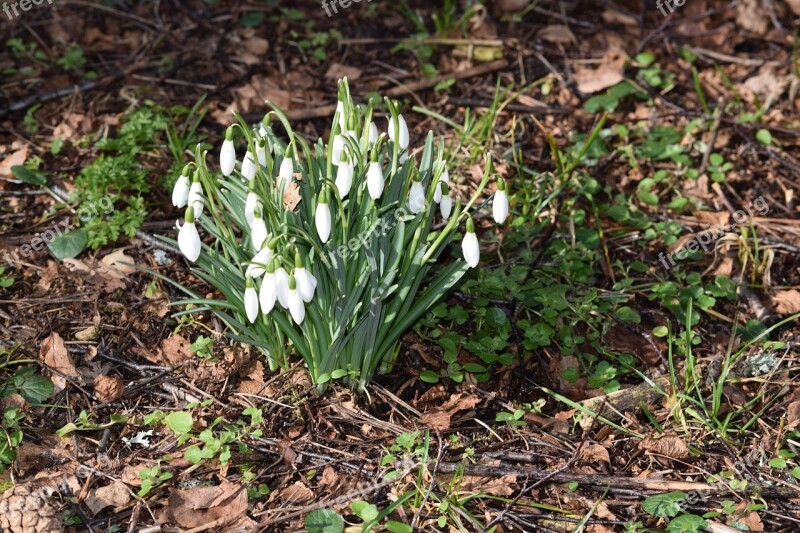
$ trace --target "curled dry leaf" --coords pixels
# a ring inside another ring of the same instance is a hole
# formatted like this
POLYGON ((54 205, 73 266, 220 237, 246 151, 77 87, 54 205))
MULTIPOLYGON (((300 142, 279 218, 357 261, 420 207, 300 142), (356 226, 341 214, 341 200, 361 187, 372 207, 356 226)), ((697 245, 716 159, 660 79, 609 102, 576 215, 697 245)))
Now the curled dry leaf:
POLYGON ((347 77, 349 81, 354 81, 361 77, 362 69, 353 66, 349 66, 336 62, 331 64, 325 74, 326 78, 337 80, 342 78, 347 77))
POLYGON ((777 313, 784 315, 791 315, 800 312, 800 291, 793 289, 788 290, 777 290, 770 300, 777 313))
POLYGON ((656 454, 674 459, 686 459, 689 455, 689 451, 684 440, 678 436, 672 435, 668 435, 661 438, 656 439, 651 436, 647 436, 641 444, 644 450, 649 451, 656 454))
POLYGON ((223 480, 219 486, 200 486, 187 489, 176 489, 171 491, 166 507, 159 517, 160 523, 169 522, 174 523, 183 528, 192 528, 214 523, 218 526, 215 530, 220 530, 222 525, 240 519, 247 509, 248 503, 247 490, 240 485, 223 480))
POLYGON ((123 380, 116 376, 99 375, 95 377, 94 384, 94 391, 98 401, 105 403, 116 401, 124 395, 125 389, 123 380))
POLYGON ((0 162, 0 176, 11 178, 14 176, 11 171, 11 167, 25 164, 28 152, 28 147, 24 144, 20 149, 15 151, 0 162))
POLYGON ((66 386, 66 379, 61 376, 73 377, 77 377, 78 375, 74 362, 66 347, 62 338, 58 333, 53 332, 42 344, 39 354, 39 360, 48 367, 54 370, 52 380, 57 390, 63 390, 66 386))
POLYGON ((117 480, 110 484, 90 491, 85 501, 85 503, 94 516, 107 507, 113 507, 117 508, 125 505, 131 500, 131 495, 128 489, 122 482, 117 480))
POLYGON ((589 94, 595 93, 617 84, 624 79, 623 71, 627 56, 624 52, 618 49, 610 49, 603 57, 599 66, 595 69, 590 69, 576 64, 574 76, 578 86, 578 90, 582 93, 589 94))
POLYGON ((610 458, 608 450, 603 446, 599 444, 589 444, 591 445, 586 445, 581 449, 580 456, 583 460, 590 463, 595 462, 601 462, 610 463, 610 458))

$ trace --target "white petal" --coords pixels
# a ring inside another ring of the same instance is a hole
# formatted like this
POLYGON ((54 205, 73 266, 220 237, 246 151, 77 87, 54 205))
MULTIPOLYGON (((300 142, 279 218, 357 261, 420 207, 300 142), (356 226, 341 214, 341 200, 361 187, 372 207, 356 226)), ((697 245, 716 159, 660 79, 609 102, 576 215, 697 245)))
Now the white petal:
POLYGON ((288 308, 294 322, 298 325, 302 324, 305 317, 305 310, 303 301, 297 289, 293 290, 288 290, 287 298, 288 308))
POLYGON ((316 280, 312 274, 306 269, 304 267, 300 268, 296 268, 294 274, 297 285, 297 290, 303 301, 310 302, 313 298, 316 286, 316 280))
POLYGON ((258 132, 261 137, 267 137, 267 135, 268 133, 262 122, 262 124, 259 125, 259 129, 258 132))
POLYGON ((370 162, 367 173, 367 185, 370 196, 373 200, 379 199, 382 194, 384 187, 384 178, 380 163, 376 162, 370 162))
POLYGON ((263 243, 267 239, 268 235, 267 229, 263 218, 254 218, 253 223, 251 227, 251 235, 253 247, 257 250, 261 250, 263 243))
POLYGON ((340 126, 340 130, 344 132, 346 121, 345 112, 343 103, 340 99, 337 103, 336 112, 339 113, 338 117, 338 121, 340 126))
POLYGON ((256 172, 256 164, 252 154, 248 151, 245 156, 241 168, 241 172, 246 181, 248 181, 254 177, 256 172))
POLYGON ((331 231, 331 215, 329 207, 327 203, 319 204, 318 203, 315 214, 315 223, 318 235, 322 243, 326 243, 329 239, 331 231))
POLYGON ((266 266, 273 257, 273 251, 267 247, 263 247, 253 258, 248 266, 247 265, 246 276, 257 278, 264 274, 266 266))
POLYGON ((493 201, 493 217, 496 223, 500 224, 504 223, 508 216, 509 212, 509 200, 506 191, 497 190, 495 193, 493 201))
POLYGON ((255 217, 255 211, 258 201, 258 197, 255 192, 249 191, 246 199, 245 208, 245 215, 248 226, 251 226, 255 217))
POLYGON ((254 323, 258 315, 259 307, 259 301, 258 296, 254 287, 249 287, 245 289, 244 298, 244 304, 247 317, 250 323, 254 323))
POLYGON ((343 148, 344 150, 345 142, 344 137, 340 134, 336 134, 332 142, 332 164, 335 166, 339 166, 341 161, 341 155, 343 148))
POLYGON ((263 280, 259 295, 259 300, 262 313, 269 314, 274 307, 277 297, 277 293, 276 278, 274 273, 266 273, 263 280))
POLYGON ((462 248, 463 256, 468 265, 473 268, 478 265, 480 258, 480 252, 478 240, 476 234, 473 232, 467 232, 464 237, 462 243, 462 248))
POLYGON ((388 131, 389 139, 396 142, 401 150, 406 150, 409 145, 409 131, 405 120, 402 114, 398 114, 399 130, 399 139, 395 139, 395 123, 391 116, 389 119, 388 131))
POLYGON ((266 143, 262 146, 256 144, 256 155, 260 166, 264 168, 267 166, 267 145, 266 143))
POLYGON ((229 176, 233 172, 236 161, 236 156, 233 141, 224 140, 221 148, 220 157, 220 166, 222 171, 225 176, 229 176))
POLYGON ((342 163, 338 168, 335 183, 340 196, 343 200, 347 196, 352 186, 353 174, 353 165, 349 161, 342 163))
POLYGON ((440 211, 442 218, 446 221, 448 220, 450 215, 452 211, 452 198, 448 195, 443 195, 440 204, 440 211))
MULTIPOLYGON (((439 181, 449 184, 450 181, 448 169, 445 167, 441 175, 440 176, 439 181)), ((442 194, 441 186, 437 186, 434 193, 434 201, 437 203, 441 202, 442 194)))
POLYGON ((292 159, 289 157, 287 157, 282 160, 279 171, 280 182, 283 183, 283 187, 290 185, 293 179, 293 175, 294 171, 292 159))
POLYGON ((202 214, 205 201, 201 183, 199 182, 192 182, 188 196, 188 204, 194 208, 195 219, 199 218, 202 214))
POLYGON ((190 188, 190 182, 188 177, 181 175, 176 182, 172 194, 172 202, 175 207, 182 208, 187 205, 190 188))
POLYGON ((198 231, 195 224, 186 222, 180 229, 178 237, 178 242, 180 250, 188 260, 195 262, 200 255, 201 243, 198 231))
POLYGON ((379 136, 379 132, 377 127, 374 121, 372 121, 369 126, 369 144, 372 145, 378 140, 379 136))
POLYGON ((415 180, 410 187, 408 205, 411 212, 415 214, 421 212, 425 207, 425 193, 421 182, 415 180))
POLYGON ((283 308, 288 308, 289 303, 288 299, 289 289, 288 285, 289 281, 288 275, 284 268, 280 267, 275 271, 276 292, 278 301, 283 308))

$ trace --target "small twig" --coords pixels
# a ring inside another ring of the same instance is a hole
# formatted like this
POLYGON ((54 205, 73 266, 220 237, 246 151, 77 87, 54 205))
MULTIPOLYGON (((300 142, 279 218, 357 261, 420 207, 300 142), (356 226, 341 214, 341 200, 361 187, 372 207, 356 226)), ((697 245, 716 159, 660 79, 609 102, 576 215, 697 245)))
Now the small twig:
POLYGON ((411 527, 412 531, 416 529, 417 524, 420 514, 422 511, 431 494, 436 483, 436 479, 437 467, 441 462, 444 454, 448 446, 446 443, 442 443, 440 434, 436 433, 439 441, 439 447, 435 464, 431 476, 431 480, 427 491, 412 520, 411 527))

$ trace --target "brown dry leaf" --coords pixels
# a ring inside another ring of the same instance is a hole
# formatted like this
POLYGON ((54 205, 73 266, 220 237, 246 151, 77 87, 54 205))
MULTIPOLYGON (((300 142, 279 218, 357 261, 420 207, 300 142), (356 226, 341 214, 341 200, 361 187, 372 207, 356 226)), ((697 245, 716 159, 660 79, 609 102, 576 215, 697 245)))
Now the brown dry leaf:
POLYGON ((776 312, 782 315, 791 315, 800 312, 800 291, 793 289, 788 290, 777 290, 770 300, 776 312))
POLYGON ((347 77, 349 81, 354 81, 361 77, 362 73, 362 69, 353 66, 349 66, 336 62, 328 68, 324 76, 327 78, 336 80, 347 77))
POLYGON ((105 403, 116 401, 124 395, 125 389, 123 380, 117 376, 97 375, 94 380, 94 391, 98 401, 105 403))
POLYGON ((610 49, 603 57, 599 66, 595 69, 590 69, 576 64, 574 76, 579 92, 586 94, 590 94, 598 92, 614 85, 624 80, 623 71, 627 56, 622 50, 616 49, 610 49))
POLYGON ((74 362, 71 356, 68 352, 63 340, 58 333, 54 332, 44 340, 41 346, 39 354, 39 359, 42 363, 56 372, 51 377, 57 391, 63 390, 66 386, 66 380, 61 376, 77 377, 78 375, 74 362))
POLYGON ((23 147, 15 151, 0 162, 0 176, 12 178, 13 176, 11 169, 12 166, 23 165, 27 159, 28 149, 27 145, 24 145, 23 147))
POLYGON ((327 493, 331 493, 333 489, 337 487, 340 480, 339 476, 333 468, 329 465, 324 468, 320 481, 320 486, 323 486, 327 488, 327 493))
POLYGON ((447 430, 450 426, 451 414, 445 411, 439 410, 433 410, 423 415, 420 419, 420 423, 434 430, 447 430))
POLYGON ((774 66, 767 64, 761 68, 757 74, 747 79, 740 87, 740 91, 744 99, 751 103, 757 98, 761 100, 764 107, 769 107, 771 103, 778 99, 788 85, 788 80, 785 78, 780 78, 776 75, 774 66))
POLYGON ((136 271, 135 267, 129 265, 135 264, 135 260, 130 256, 124 253, 124 248, 119 248, 110 253, 102 258, 101 263, 108 268, 117 272, 122 276, 132 273, 136 271))
POLYGON ((135 465, 129 465, 125 467, 119 479, 124 483, 131 486, 137 487, 141 487, 142 480, 139 475, 142 470, 149 467, 150 465, 146 463, 142 463, 135 465))
POLYGON ((218 531, 223 524, 237 520, 247 511, 248 503, 247 490, 239 484, 231 483, 223 479, 219 486, 203 486, 186 489, 176 489, 171 491, 165 510, 158 516, 160 523, 171 522, 183 528, 192 528, 215 523, 218 531))
MULTIPOLYGON (((299 480, 292 485, 275 492, 276 498, 290 505, 300 505, 308 503, 314 499, 314 493, 299 480)), ((270 498, 271 501, 274 498, 270 498)))
POLYGON ((800 399, 792 402, 788 405, 786 410, 787 424, 788 427, 793 427, 797 426, 800 421, 800 399))
POLYGON ((544 27, 536 33, 537 37, 547 42, 556 44, 573 45, 577 45, 577 40, 575 36, 568 26, 560 24, 552 24, 544 27))
POLYGON ((59 138, 66 141, 71 141, 76 140, 94 130, 94 124, 90 118, 81 113, 71 112, 67 112, 63 117, 62 121, 55 128, 53 132, 53 138, 59 138))
POLYGON ((619 11, 610 9, 603 11, 602 15, 601 15, 604 21, 610 24, 619 24, 627 26, 638 27, 640 23, 639 23, 638 19, 630 15, 625 14, 619 11))
POLYGON ((491 495, 500 497, 505 496, 509 496, 515 492, 513 486, 517 480, 517 476, 513 474, 509 474, 498 478, 493 478, 478 476, 472 476, 468 475, 464 476, 461 487, 462 491, 467 492, 480 492, 491 495))
POLYGON ((750 532, 764 532, 764 525, 760 517, 756 511, 751 511, 751 512, 739 518, 738 521, 748 526, 750 532))
POLYGON ((58 263, 52 260, 48 260, 48 263, 46 268, 40 272, 39 277, 37 284, 42 290, 47 291, 51 288, 53 282, 58 276, 58 263))
POLYGON ((604 340, 612 351, 631 354, 652 366, 660 363, 660 355, 645 337, 632 331, 624 326, 618 325, 614 325, 605 336, 604 340))
POLYGON ((583 460, 587 462, 601 462, 610 463, 610 458, 608 450, 603 446, 599 444, 590 444, 592 445, 587 445, 582 448, 580 455, 583 460))
POLYGON ((795 15, 800 16, 800 0, 786 0, 786 2, 791 10, 795 15))
POLYGON ((739 0, 736 5, 736 23, 741 28, 759 35, 763 35, 767 30, 769 21, 766 6, 761 0, 739 0))
POLYGON ((283 196, 283 200, 285 208, 289 211, 293 211, 302 199, 299 192, 299 187, 294 179, 285 190, 283 196))
POLYGON ((124 280, 125 276, 95 260, 92 260, 88 263, 78 259, 71 258, 67 258, 62 261, 68 268, 86 282, 99 288, 104 292, 109 293, 113 292, 117 290, 125 289, 126 285, 124 280))
POLYGON ((97 515, 99 512, 108 507, 121 507, 127 504, 131 500, 131 495, 127 487, 121 482, 117 480, 111 484, 100 488, 91 490, 86 498, 85 503, 93 515, 97 515))
POLYGON ((35 444, 25 439, 17 452, 17 456, 15 465, 18 475, 23 478, 35 476, 44 470, 59 475, 64 472, 64 469, 58 467, 72 461, 72 457, 69 452, 59 445, 60 439, 54 435, 49 434, 43 436, 41 444, 35 444))
POLYGON ((641 444, 644 450, 649 451, 667 457, 675 459, 686 459, 689 455, 689 451, 684 440, 678 436, 672 435, 668 435, 656 440, 651 436, 647 436, 641 444))
POLYGON ((189 348, 190 344, 188 340, 178 334, 173 334, 162 342, 158 350, 157 360, 163 362, 159 364, 177 365, 193 357, 193 354, 189 348))

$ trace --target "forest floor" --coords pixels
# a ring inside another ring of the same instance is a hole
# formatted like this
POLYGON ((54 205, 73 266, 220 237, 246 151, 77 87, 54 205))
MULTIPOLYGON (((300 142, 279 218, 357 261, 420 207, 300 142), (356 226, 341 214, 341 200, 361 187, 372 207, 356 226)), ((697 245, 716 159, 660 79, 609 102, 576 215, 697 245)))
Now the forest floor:
POLYGON ((797 531, 800 527, 800 363, 800 209, 800 66, 797 3, 693 1, 670 10, 632 2, 430 2, 106 2, 60 0, 0 14, 0 260, 0 491, 23 508, 7 515, 80 532, 299 530, 337 532, 346 527, 393 531, 797 531), (234 109, 256 124, 274 101, 311 142, 328 136, 336 99, 336 80, 346 75, 357 102, 373 93, 399 98, 416 147, 430 130, 447 141, 455 192, 465 195, 480 179, 489 154, 512 195, 510 222, 500 229, 478 217, 483 262, 405 335, 397 364, 359 395, 337 384, 317 394, 299 360, 273 374, 256 352, 225 344, 222 325, 211 314, 172 317, 182 294, 130 263, 211 292, 155 235, 174 235, 179 212, 170 206, 171 185, 199 142, 215 156, 234 109), (564 181, 553 178, 571 165, 564 181))

